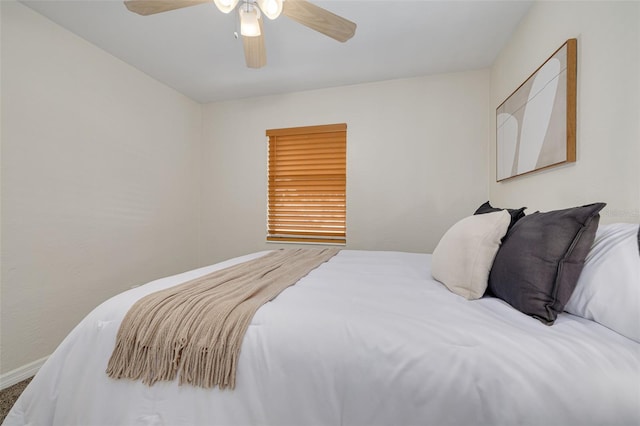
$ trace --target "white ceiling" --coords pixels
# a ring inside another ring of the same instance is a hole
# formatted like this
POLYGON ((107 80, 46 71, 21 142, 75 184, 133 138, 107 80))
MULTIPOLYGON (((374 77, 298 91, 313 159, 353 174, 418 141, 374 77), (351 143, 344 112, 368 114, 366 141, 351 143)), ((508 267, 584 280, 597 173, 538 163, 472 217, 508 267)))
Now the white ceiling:
POLYGON ((22 0, 24 4, 92 43, 198 102, 206 102, 265 95, 448 72, 485 68, 491 64, 533 2, 529 0, 491 1, 404 0, 310 1, 358 24, 355 37, 343 44, 294 22, 283 16, 274 21, 266 20, 264 24, 268 65, 260 69, 248 69, 245 65, 241 40, 233 37, 239 26, 236 13, 227 15, 219 12, 213 2, 144 17, 129 12, 120 0, 22 0))

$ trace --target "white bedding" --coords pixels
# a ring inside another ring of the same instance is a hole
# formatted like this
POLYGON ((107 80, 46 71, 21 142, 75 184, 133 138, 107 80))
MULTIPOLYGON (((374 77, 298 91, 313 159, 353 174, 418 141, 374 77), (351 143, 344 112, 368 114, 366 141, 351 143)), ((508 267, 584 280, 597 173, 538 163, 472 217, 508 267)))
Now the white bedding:
POLYGON ((12 409, 3 425, 465 425, 640 425, 640 345, 594 322, 563 313, 551 328, 492 297, 469 302, 430 278, 430 254, 344 250, 257 311, 244 339, 239 362, 236 389, 223 391, 162 382, 149 387, 139 382, 109 379, 105 372, 121 319, 133 303, 143 295, 263 254, 258 253, 150 283, 113 297, 91 312, 53 353, 12 409))

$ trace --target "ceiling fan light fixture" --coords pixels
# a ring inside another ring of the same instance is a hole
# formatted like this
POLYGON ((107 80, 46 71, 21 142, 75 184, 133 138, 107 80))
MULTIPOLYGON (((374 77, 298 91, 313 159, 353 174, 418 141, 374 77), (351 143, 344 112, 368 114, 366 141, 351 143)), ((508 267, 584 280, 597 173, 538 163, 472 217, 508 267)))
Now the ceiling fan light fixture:
POLYGON ((225 13, 229 13, 235 8, 239 1, 240 0, 214 0, 214 2, 216 6, 221 12, 225 13))
POLYGON ((277 18, 282 13, 283 7, 283 0, 257 0, 258 5, 262 11, 268 18, 272 20, 277 18))
MULTIPOLYGON (((143 16, 150 15, 205 3, 213 2, 221 12, 228 13, 237 8, 239 13, 240 29, 246 65, 250 68, 260 68, 266 65, 265 37, 263 35, 263 25, 262 14, 266 14, 269 19, 276 19, 281 14, 300 24, 334 39, 340 42, 344 42, 355 36, 356 24, 306 0, 124 0, 125 5, 128 10, 143 16)), ((238 34, 234 31, 234 36, 238 39, 238 34)))
POLYGON ((240 20, 241 36, 252 37, 260 36, 261 34, 260 26, 258 21, 260 17, 260 12, 257 8, 253 6, 246 2, 239 10, 240 20))

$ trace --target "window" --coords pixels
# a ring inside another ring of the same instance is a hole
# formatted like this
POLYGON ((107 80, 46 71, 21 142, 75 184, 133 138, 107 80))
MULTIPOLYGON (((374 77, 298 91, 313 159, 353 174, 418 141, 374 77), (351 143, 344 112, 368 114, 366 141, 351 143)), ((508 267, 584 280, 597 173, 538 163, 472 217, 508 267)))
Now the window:
POLYGON ((346 124, 329 125, 266 130, 269 141, 268 185, 268 241, 283 242, 299 242, 345 244, 346 236, 346 124))

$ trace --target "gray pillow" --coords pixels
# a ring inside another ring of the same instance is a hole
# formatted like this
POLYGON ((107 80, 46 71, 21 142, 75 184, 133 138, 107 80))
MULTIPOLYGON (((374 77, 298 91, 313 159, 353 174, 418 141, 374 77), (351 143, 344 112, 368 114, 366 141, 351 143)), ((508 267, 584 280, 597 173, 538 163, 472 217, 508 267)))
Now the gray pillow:
POLYGON ((474 213, 474 215, 490 213, 505 210, 508 212, 511 217, 509 228, 511 228, 517 221, 525 216, 524 210, 528 207, 522 207, 518 209, 500 208, 495 207, 491 206, 490 202, 488 200, 478 208, 474 213))
POLYGON ((547 325, 551 325, 567 303, 577 283, 586 257, 594 241, 596 231, 598 227, 600 210, 605 207, 606 203, 596 203, 584 206, 542 213, 538 212, 520 218, 507 233, 493 263, 489 279, 489 288, 494 295, 502 299, 515 308, 538 319, 547 325))

